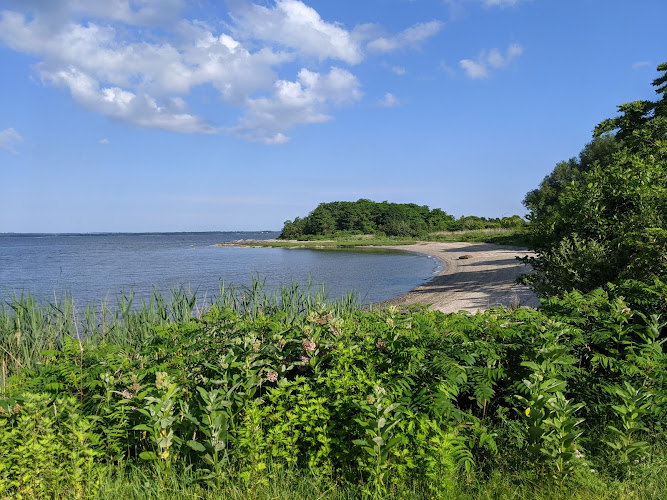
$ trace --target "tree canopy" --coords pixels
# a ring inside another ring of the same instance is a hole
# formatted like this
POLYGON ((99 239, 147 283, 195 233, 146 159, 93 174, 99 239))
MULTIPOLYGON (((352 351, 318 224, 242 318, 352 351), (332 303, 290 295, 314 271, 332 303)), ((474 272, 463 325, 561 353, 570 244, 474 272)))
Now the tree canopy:
POLYGON ((579 158, 559 163, 538 189, 528 193, 524 202, 531 211, 529 216, 533 246, 538 258, 528 259, 535 271, 528 278, 540 294, 549 296, 573 289, 588 291, 618 280, 633 279, 649 282, 654 279, 664 279, 667 274, 667 101, 665 96, 667 76, 667 62, 657 67, 664 74, 652 82, 660 98, 655 101, 635 101, 618 106, 619 116, 605 120, 596 127, 593 141, 585 147, 579 158))
POLYGON ((413 203, 403 203, 376 202, 366 199, 361 199, 355 202, 337 201, 320 204, 304 218, 297 217, 292 221, 286 221, 280 236, 281 239, 301 239, 322 236, 332 236, 338 234, 371 234, 402 237, 421 237, 431 232, 473 229, 482 229, 490 227, 517 227, 524 224, 523 219, 517 215, 500 219, 491 219, 473 216, 463 216, 458 219, 438 208, 432 209, 425 205, 421 206, 413 203))

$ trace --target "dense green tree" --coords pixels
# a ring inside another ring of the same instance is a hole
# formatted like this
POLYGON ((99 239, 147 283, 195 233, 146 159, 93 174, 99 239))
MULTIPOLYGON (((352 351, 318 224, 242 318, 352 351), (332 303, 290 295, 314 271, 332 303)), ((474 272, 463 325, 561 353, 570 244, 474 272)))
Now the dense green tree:
POLYGON ((531 212, 533 217, 539 217, 548 215, 555 205, 559 196, 571 183, 580 181, 585 173, 590 171, 596 163, 605 165, 611 162, 613 156, 619 149, 619 141, 612 135, 603 135, 595 138, 585 146, 578 156, 559 162, 551 173, 544 178, 539 187, 529 192, 524 198, 523 203, 531 212))
POLYGON ((465 229, 469 230, 506 227, 510 228, 519 227, 526 222, 518 215, 501 219, 491 219, 473 216, 463 216, 457 219, 438 208, 430 210, 428 206, 409 203, 390 203, 386 201, 378 203, 365 198, 354 202, 340 201, 321 203, 305 217, 285 222, 280 239, 306 239, 331 236, 342 233, 347 234, 372 234, 401 237, 425 237, 429 232, 450 231, 465 229))
POLYGON ((404 204, 390 203, 386 201, 379 203, 366 199, 361 199, 355 202, 337 201, 319 204, 308 216, 302 219, 297 217, 294 221, 286 221, 280 237, 284 239, 332 235, 338 232, 344 232, 356 234, 375 234, 382 233, 389 236, 398 236, 413 237, 427 234, 428 232, 448 229, 455 219, 440 209, 430 210, 428 206, 422 206, 415 204, 404 204))
MULTIPOLYGON (((664 280, 667 275, 667 109, 665 103, 665 75, 652 82, 661 98, 657 101, 636 101, 619 106, 620 116, 604 121, 596 128, 595 137, 603 141, 616 140, 616 147, 605 147, 602 154, 589 152, 593 160, 592 164, 574 175, 565 185, 557 188, 558 194, 550 194, 537 202, 529 194, 531 229, 533 246, 539 256, 526 260, 532 264, 534 271, 528 278, 541 295, 551 295, 574 289, 588 291, 614 281, 632 279, 649 282, 656 278, 664 280)), ((667 73, 667 64, 661 64, 657 70, 667 73)))
POLYGON ((431 210, 429 215, 428 220, 429 231, 435 232, 436 231, 444 231, 449 230, 452 225, 455 221, 455 218, 438 208, 431 210))

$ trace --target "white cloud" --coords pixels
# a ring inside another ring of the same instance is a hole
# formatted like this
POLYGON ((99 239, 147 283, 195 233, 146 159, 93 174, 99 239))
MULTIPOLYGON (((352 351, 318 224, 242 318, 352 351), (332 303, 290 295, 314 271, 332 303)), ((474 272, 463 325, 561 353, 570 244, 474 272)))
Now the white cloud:
POLYGON ((488 57, 488 62, 491 67, 496 68, 502 68, 510 64, 513 59, 521 55, 523 51, 523 49, 520 45, 515 43, 510 45, 507 50, 504 57, 499 50, 495 48, 490 51, 488 57))
POLYGON ((330 105, 343 105, 359 100, 362 95, 359 82, 355 76, 343 69, 332 67, 327 75, 309 71, 304 68, 299 73, 296 81, 279 80, 275 84, 273 93, 270 97, 249 98, 246 113, 241 119, 238 126, 233 128, 232 132, 247 139, 268 144, 281 144, 290 140, 283 132, 291 129, 297 125, 323 123, 333 118, 325 112, 330 105))
POLYGON ((488 77, 488 71, 486 65, 483 63, 467 59, 462 59, 464 60, 459 61, 460 66, 464 69, 468 78, 473 79, 482 79, 488 77))
POLYGON ((641 69, 639 68, 650 66, 651 64, 650 62, 646 61, 638 61, 632 64, 632 69, 636 70, 637 69, 641 69))
POLYGON ((275 7, 271 8, 245 2, 236 2, 233 7, 233 14, 240 29, 254 38, 265 41, 275 42, 308 55, 315 56, 322 60, 329 58, 341 60, 350 64, 359 64, 363 58, 361 48, 348 31, 339 25, 325 22, 315 10, 298 0, 276 0, 275 7))
POLYGON ((401 49, 417 47, 423 41, 437 34, 445 25, 440 21, 434 20, 423 23, 419 23, 391 37, 382 37, 376 38, 367 44, 367 49, 373 52, 389 52, 401 49))
POLYGON ((102 138, 104 139, 98 140, 99 144, 104 145, 109 145, 110 143, 110 141, 106 138, 102 138))
POLYGON ((55 86, 68 88, 74 100, 88 110, 100 113, 112 119, 128 122, 141 127, 155 128, 169 131, 187 133, 216 133, 215 129, 193 115, 181 111, 179 101, 166 101, 160 105, 152 96, 145 94, 138 95, 117 87, 110 87, 100 88, 98 81, 75 68, 71 67, 67 69, 52 71, 42 71, 42 78, 47 82, 55 86))
POLYGON ((406 74, 406 72, 405 68, 399 66, 395 66, 393 67, 392 68, 392 72, 397 75, 401 76, 406 74))
POLYGON ((18 133, 12 128, 8 128, 0 131, 0 150, 4 149, 14 153, 16 144, 22 140, 22 136, 18 133))
POLYGON ((459 61, 460 68, 463 68, 468 78, 473 79, 481 79, 488 78, 490 68, 495 69, 503 68, 509 65, 514 59, 522 54, 523 50, 522 46, 516 43, 509 45, 504 55, 496 48, 481 53, 476 60, 464 59, 459 61))
POLYGON ((398 99, 391 93, 387 92, 382 99, 379 100, 378 103, 381 106, 391 108, 389 107, 394 107, 399 105, 400 104, 398 99))
MULTIPOLYGON (((350 31, 340 24, 324 20, 317 11, 299 0, 276 0, 267 6, 244 0, 230 0, 232 22, 221 31, 200 22, 181 19, 186 0, 108 0, 100 3, 81 0, 6 0, 15 9, 0 11, 0 43, 18 52, 30 54, 40 61, 35 67, 43 84, 65 89, 80 106, 113 120, 143 127, 186 133, 216 133, 230 131, 240 136, 268 143, 285 143, 287 131, 300 124, 319 123, 332 119, 330 108, 355 102, 361 98, 360 83, 351 72, 335 67, 326 75, 306 69, 315 57, 320 60, 334 59, 353 66, 365 59, 364 44, 378 53, 417 47, 424 40, 436 34, 444 26, 438 21, 417 24, 394 35, 381 36, 382 28, 374 24, 359 25, 350 31), (193 89, 204 86, 219 92, 220 105, 240 111, 242 117, 237 124, 210 124, 216 117, 203 117, 190 110, 188 102, 193 89), (295 61, 305 66, 293 82, 277 73, 295 61)), ((391 70, 404 75, 405 70, 397 66, 391 70)))

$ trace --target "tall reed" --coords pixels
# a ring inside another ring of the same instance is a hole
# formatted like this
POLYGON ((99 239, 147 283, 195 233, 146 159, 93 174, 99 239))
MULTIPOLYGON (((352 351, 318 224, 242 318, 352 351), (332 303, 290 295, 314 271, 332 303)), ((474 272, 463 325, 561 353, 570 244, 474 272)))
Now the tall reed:
POLYGON ((139 346, 151 341, 157 328, 199 320, 212 307, 222 310, 229 310, 238 315, 255 319, 261 314, 284 313, 289 321, 315 310, 323 308, 340 315, 362 309, 361 301, 355 293, 348 293, 337 300, 329 300, 324 287, 314 287, 311 278, 304 289, 295 281, 270 291, 258 275, 253 275, 250 286, 234 287, 220 283, 218 296, 199 299, 198 294, 182 287, 170 290, 167 296, 154 287, 150 298, 144 298, 138 303, 133 292, 122 292, 116 299, 114 308, 106 299, 97 306, 89 304, 82 308, 76 306, 70 294, 64 294, 60 299, 56 294, 51 302, 41 301, 31 293, 10 294, 5 302, 0 303, 0 382, 4 388, 6 378, 25 369, 31 369, 44 360, 44 351, 61 349, 65 338, 74 338, 94 342, 105 342, 121 346, 139 346))

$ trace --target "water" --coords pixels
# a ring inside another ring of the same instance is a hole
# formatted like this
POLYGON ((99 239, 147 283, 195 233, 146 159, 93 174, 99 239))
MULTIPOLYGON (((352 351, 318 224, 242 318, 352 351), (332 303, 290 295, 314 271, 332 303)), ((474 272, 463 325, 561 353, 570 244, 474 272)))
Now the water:
POLYGON ((0 235, 0 300, 6 300, 11 293, 29 292, 44 300, 52 300, 55 294, 60 298, 64 292, 70 293, 77 305, 98 304, 106 299, 113 305, 120 293, 134 291, 137 298, 150 297, 154 286, 164 293, 183 285, 201 298, 218 295, 220 281, 224 280, 226 286, 249 286, 253 272, 257 273, 270 290, 294 279, 305 286, 311 276, 314 284, 324 284, 330 298, 337 298, 349 291, 356 291, 364 303, 376 303, 404 294, 441 271, 440 263, 432 257, 405 252, 375 249, 297 249, 218 247, 213 244, 243 239, 274 239, 278 233, 161 233, 139 234, 0 235))

